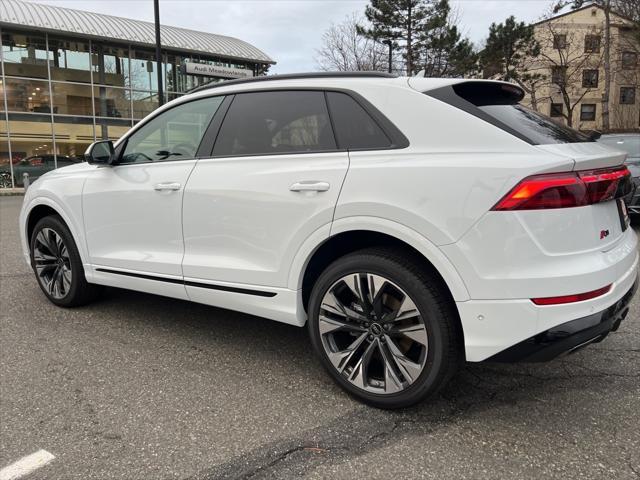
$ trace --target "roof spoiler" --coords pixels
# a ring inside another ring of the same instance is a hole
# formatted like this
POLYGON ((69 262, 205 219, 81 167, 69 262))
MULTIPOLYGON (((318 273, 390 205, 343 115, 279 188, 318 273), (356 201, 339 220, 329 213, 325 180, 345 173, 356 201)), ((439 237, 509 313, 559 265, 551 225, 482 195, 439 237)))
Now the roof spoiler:
POLYGON ((460 97, 476 106, 493 105, 504 105, 517 104, 524 98, 525 94, 524 90, 520 87, 514 84, 504 82, 486 81, 466 81, 452 85, 453 90, 460 97))

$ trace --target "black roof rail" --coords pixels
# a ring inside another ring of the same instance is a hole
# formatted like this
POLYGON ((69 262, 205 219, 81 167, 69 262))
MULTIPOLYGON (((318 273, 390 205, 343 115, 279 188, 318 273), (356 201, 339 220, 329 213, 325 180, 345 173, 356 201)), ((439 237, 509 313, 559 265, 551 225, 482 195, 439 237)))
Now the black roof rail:
POLYGON ((385 72, 369 71, 356 71, 352 72, 317 72, 269 75, 229 80, 220 82, 210 82, 190 90, 186 94, 193 93, 209 89, 232 85, 268 81, 313 78, 347 77, 358 78, 365 78, 369 77, 378 78, 397 78, 397 75, 385 72))

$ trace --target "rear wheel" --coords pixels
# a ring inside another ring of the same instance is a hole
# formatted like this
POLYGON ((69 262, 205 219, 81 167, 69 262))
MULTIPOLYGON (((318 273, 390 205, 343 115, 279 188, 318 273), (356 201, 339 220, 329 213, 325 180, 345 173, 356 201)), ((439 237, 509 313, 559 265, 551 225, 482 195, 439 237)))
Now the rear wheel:
POLYGON ((350 393, 369 404, 383 408, 399 408, 409 406, 434 394, 452 377, 460 362, 460 340, 456 326, 457 318, 448 297, 434 278, 397 253, 390 250, 372 249, 353 253, 337 260, 322 273, 315 285, 310 298, 308 327, 313 345, 323 364, 337 383, 350 393))
POLYGON ((85 278, 83 265, 77 248, 70 231, 59 216, 48 216, 38 221, 34 228, 31 238, 30 247, 31 263, 40 287, 49 300, 59 306, 68 307, 79 306, 89 302, 96 298, 100 291, 100 287, 88 283, 85 278))

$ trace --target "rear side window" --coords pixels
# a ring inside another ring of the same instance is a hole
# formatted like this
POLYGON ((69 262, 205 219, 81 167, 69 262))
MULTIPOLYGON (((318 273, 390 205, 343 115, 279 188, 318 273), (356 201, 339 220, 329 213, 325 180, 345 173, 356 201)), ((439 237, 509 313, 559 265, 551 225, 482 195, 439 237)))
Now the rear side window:
POLYGON ((368 149, 387 148, 391 147, 392 143, 388 137, 366 111, 350 96, 346 94, 337 92, 327 92, 327 98, 336 134, 338 144, 341 149, 368 149))
POLYGON ((214 149, 214 156, 251 155, 316 152, 336 150, 336 144, 330 122, 323 92, 315 91, 268 91, 237 94, 232 103, 221 127, 214 149))
POLYGON ((519 88, 499 83, 481 82, 467 82, 426 92, 426 94, 434 97, 486 121, 497 127, 514 135, 534 145, 543 144, 574 143, 592 141, 589 137, 540 113, 522 106, 518 102, 522 99, 523 93, 519 88))

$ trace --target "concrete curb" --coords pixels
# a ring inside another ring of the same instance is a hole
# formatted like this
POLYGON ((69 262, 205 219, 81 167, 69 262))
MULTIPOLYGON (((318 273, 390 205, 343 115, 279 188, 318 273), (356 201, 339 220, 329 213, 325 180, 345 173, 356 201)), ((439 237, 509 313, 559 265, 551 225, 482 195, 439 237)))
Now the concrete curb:
POLYGON ((0 196, 20 196, 24 195, 25 190, 23 189, 25 188, 4 188, 0 189, 0 196))

